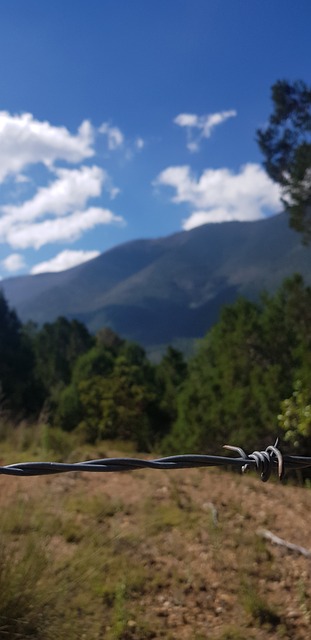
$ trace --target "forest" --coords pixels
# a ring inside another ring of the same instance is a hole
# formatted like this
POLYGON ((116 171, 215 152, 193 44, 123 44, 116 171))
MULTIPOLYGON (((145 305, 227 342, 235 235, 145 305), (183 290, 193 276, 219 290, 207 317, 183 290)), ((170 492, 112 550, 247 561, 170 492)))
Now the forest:
POLYGON ((297 274, 285 281, 274 296, 263 294, 259 304, 240 298, 233 304, 223 308, 220 319, 197 345, 194 355, 187 361, 181 352, 169 346, 158 364, 151 362, 140 345, 126 341, 108 328, 103 328, 93 337, 82 323, 61 317, 40 327, 30 323, 23 325, 2 294, 0 298, 0 329, 1 433, 3 437, 23 420, 30 424, 40 420, 56 438, 71 431, 82 442, 96 444, 103 440, 130 441, 140 451, 160 451, 165 453, 200 452, 216 452, 224 444, 230 442, 248 450, 267 446, 278 435, 302 454, 310 451, 311 437, 311 290, 297 274))

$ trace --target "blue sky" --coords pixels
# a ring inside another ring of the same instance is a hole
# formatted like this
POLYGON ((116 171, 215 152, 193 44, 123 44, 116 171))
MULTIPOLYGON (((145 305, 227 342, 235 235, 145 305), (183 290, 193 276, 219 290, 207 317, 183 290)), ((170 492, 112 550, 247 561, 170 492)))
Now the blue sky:
POLYGON ((111 247, 135 238, 162 236, 210 222, 223 223, 228 220, 255 220, 280 211, 279 188, 270 182, 262 168, 262 159, 255 140, 256 129, 265 124, 271 110, 270 87, 278 79, 302 79, 310 83, 311 40, 310 36, 311 4, 309 0, 175 0, 52 0, 1 0, 0 16, 0 278, 64 269, 95 256, 111 247))

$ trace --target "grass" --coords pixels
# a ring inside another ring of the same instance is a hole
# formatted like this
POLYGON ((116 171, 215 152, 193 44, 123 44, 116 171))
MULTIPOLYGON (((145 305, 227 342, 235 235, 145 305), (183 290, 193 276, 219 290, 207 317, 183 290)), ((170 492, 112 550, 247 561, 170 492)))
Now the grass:
POLYGON ((281 624, 281 619, 276 611, 267 600, 267 599, 260 595, 259 591, 255 583, 249 582, 243 585, 242 602, 246 611, 251 617, 253 621, 261 627, 264 627, 268 629, 273 629, 281 624))
POLYGON ((45 603, 40 584, 46 565, 46 558, 42 549, 40 549, 35 541, 27 536, 22 545, 14 546, 10 540, 2 539, 0 547, 0 638, 19 638, 23 637, 44 638, 47 630, 47 619, 43 613, 45 603))
MULTIPOLYGON (((274 493, 259 494, 261 486, 251 479, 208 471, 185 470, 178 473, 140 471, 136 474, 79 474, 26 479, 0 477, 3 488, 0 498, 1 516, 0 525, 0 640, 40 639, 137 640, 180 637, 186 640, 263 640, 264 634, 273 640, 308 639, 311 597, 307 559, 287 555, 280 563, 277 551, 255 534, 260 512, 257 504, 261 500, 263 517, 273 524, 276 517, 274 493), (217 508, 218 522, 213 520, 209 502, 217 508), (296 617, 288 615, 292 609, 296 617)), ((1 457, 9 460, 49 458, 57 453, 42 444, 42 430, 37 430, 31 448, 25 449, 26 438, 16 434, 4 442, 1 457)), ((290 501, 293 527, 291 535, 297 532, 300 500, 305 496, 305 527, 310 522, 308 507, 308 490, 292 489, 295 493, 278 497, 278 504, 284 498, 284 510, 290 501)), ((94 458, 109 454, 111 443, 103 443, 97 451, 74 442, 75 452, 67 455, 94 458)))
POLYGON ((305 618, 308 625, 310 624, 311 620, 311 597, 310 593, 308 589, 308 581, 309 579, 307 575, 300 577, 297 587, 299 601, 301 610, 305 618))

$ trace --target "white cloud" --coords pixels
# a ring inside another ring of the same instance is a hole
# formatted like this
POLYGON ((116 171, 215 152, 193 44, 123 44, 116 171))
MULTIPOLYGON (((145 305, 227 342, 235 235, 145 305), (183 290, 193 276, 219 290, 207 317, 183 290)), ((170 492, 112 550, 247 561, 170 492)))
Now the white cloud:
POLYGON ((77 211, 65 217, 54 219, 49 219, 36 223, 24 225, 16 225, 7 231, 6 240, 12 247, 21 249, 31 247, 38 249, 46 244, 58 242, 73 242, 80 238, 84 233, 98 225, 119 224, 125 224, 124 219, 109 210, 98 207, 91 207, 84 211, 77 211))
POLYGON ((73 135, 63 126, 53 126, 49 122, 36 120, 31 113, 25 113, 18 115, 12 115, 6 111, 0 111, 0 183, 11 174, 18 174, 29 165, 37 163, 42 163, 50 168, 56 160, 64 160, 71 163, 76 163, 93 156, 94 152, 92 146, 94 139, 94 131, 89 121, 84 121, 79 128, 77 134, 73 135))
POLYGON ((42 262, 36 265, 31 269, 31 273, 35 274, 51 272, 57 272, 65 270, 73 267, 97 257, 101 254, 99 251, 70 250, 66 249, 58 254, 52 259, 48 261, 42 262))
POLYGON ((111 186, 109 190, 110 199, 113 200, 118 196, 121 191, 119 188, 111 186))
POLYGON ((193 177, 189 166, 181 166, 169 167, 160 173, 154 184, 158 186, 167 186, 173 188, 175 193, 171 201, 177 204, 186 202, 193 210, 192 214, 183 221, 183 228, 187 230, 200 225, 211 222, 221 222, 235 220, 243 221, 263 218, 266 212, 272 213, 280 210, 280 187, 271 181, 259 164, 245 164, 238 173, 234 173, 228 169, 208 169, 203 172, 200 178, 193 177))
POLYGON ((67 240, 72 242, 72 220, 79 214, 77 221, 77 237, 79 237, 83 228, 89 229, 87 221, 94 220, 95 211, 99 221, 95 224, 106 224, 122 220, 113 214, 103 217, 103 211, 108 211, 101 208, 92 207, 84 211, 86 204, 90 198, 94 198, 101 195, 103 184, 107 189, 112 200, 120 191, 113 186, 108 174, 98 166, 83 166, 77 169, 54 169, 55 180, 47 186, 39 188, 33 198, 19 205, 6 205, 2 207, 3 215, 0 219, 0 242, 8 242, 12 247, 41 246, 47 242, 67 240), (64 218, 63 224, 50 218, 54 216, 64 218), (45 221, 40 223, 36 222, 39 218, 45 218, 45 221))
POLYGON ((124 144, 124 136, 120 129, 116 127, 111 126, 108 122, 104 122, 98 129, 99 133, 106 135, 107 139, 108 149, 112 151, 117 149, 124 144))
MULTIPOLYGON (((126 153, 128 145, 121 130, 107 122, 102 124, 99 130, 94 128, 89 121, 85 120, 74 134, 63 126, 54 126, 50 122, 37 120, 31 113, 12 114, 7 111, 0 111, 0 184, 9 179, 4 191, 3 203, 0 207, 0 243, 8 245, 17 251, 30 247, 37 249, 47 244, 64 242, 71 243, 78 239, 86 232, 100 225, 125 224, 124 218, 101 206, 103 201, 99 200, 104 193, 113 201, 121 190, 114 185, 112 180, 103 167, 84 165, 84 161, 95 156, 95 136, 101 133, 107 137, 107 146, 111 151, 122 147, 122 152, 126 153), (49 179, 39 187, 35 185, 36 173, 30 172, 33 164, 43 164, 49 172, 49 179), (68 164, 78 165, 70 168, 68 164)), ((51 261, 43 262, 33 268, 37 271, 44 269, 54 270, 64 269, 96 256, 97 252, 71 251, 67 250, 62 252, 51 261)), ((1 264, 3 268, 10 272, 18 271, 26 266, 21 254, 12 252, 1 264)), ((145 142, 138 136, 130 145, 137 152, 143 148, 145 142)))
POLYGON ((199 116, 195 114, 188 114, 182 113, 184 114, 180 114, 174 119, 174 123, 182 127, 198 127, 199 120, 199 116))
POLYGON ((101 193, 102 185, 106 178, 106 174, 104 170, 96 166, 91 167, 83 166, 78 169, 55 169, 54 172, 56 179, 46 187, 40 187, 34 197, 20 205, 8 205, 1 207, 6 216, 0 222, 0 234, 1 232, 1 227, 6 223, 31 221, 47 214, 53 214, 58 216, 62 216, 75 209, 84 207, 89 198, 94 197, 98 197, 101 193))
POLYGON ((140 136, 135 137, 137 138, 131 140, 127 139, 120 129, 116 126, 112 126, 109 122, 103 122, 99 128, 98 127, 98 132, 106 136, 108 149, 109 151, 122 150, 123 155, 123 159, 127 161, 131 161, 135 155, 143 149, 145 145, 145 140, 140 136))
POLYGON ((10 255, 5 259, 2 262, 3 267, 9 272, 12 273, 17 272, 23 269, 26 265, 23 256, 19 254, 15 253, 10 255))
POLYGON ((144 148, 145 144, 144 140, 140 137, 137 137, 135 141, 135 146, 137 150, 142 150, 144 148))
POLYGON ((228 119, 236 116, 237 112, 234 110, 229 110, 216 113, 199 116, 195 114, 184 113, 180 114, 174 119, 174 123, 181 127, 186 128, 187 132, 187 147, 190 152, 197 152, 200 147, 200 143, 203 138, 209 138, 214 128, 228 119), (198 132, 195 136, 194 130, 198 132))

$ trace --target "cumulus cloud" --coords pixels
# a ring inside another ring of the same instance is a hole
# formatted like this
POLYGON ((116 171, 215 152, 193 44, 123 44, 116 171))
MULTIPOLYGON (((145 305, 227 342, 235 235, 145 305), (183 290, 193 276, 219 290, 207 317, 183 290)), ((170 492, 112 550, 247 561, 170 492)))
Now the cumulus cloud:
POLYGON ((11 273, 17 272, 23 269, 26 265, 23 256, 17 253, 15 253, 10 255, 5 259, 1 263, 5 270, 11 273))
MULTIPOLYGON (((7 180, 8 184, 3 187, 4 196, 0 208, 0 243, 5 244, 18 251, 27 248, 38 249, 47 244, 58 243, 71 243, 77 240, 86 232, 100 225, 125 224, 124 218, 102 206, 103 191, 113 201, 121 190, 115 186, 107 171, 93 162, 93 167, 84 162, 95 156, 95 148, 96 136, 100 133, 106 136, 108 149, 114 150, 122 147, 125 154, 128 146, 123 134, 119 128, 104 122, 99 130, 94 128, 88 120, 83 121, 77 131, 73 133, 63 126, 54 126, 50 122, 38 120, 31 113, 12 114, 7 111, 0 111, 0 184, 7 180), (36 184, 36 173, 31 173, 31 165, 41 165, 48 169, 48 179, 33 191, 36 184)), ((70 251, 69 249, 58 254, 52 261, 42 262, 34 267, 33 273, 38 273, 44 270, 63 270, 96 256, 98 252, 70 251)), ((0 263, 5 270, 12 273, 26 267, 23 257, 20 253, 13 253, 0 263)), ((145 146, 143 139, 138 137, 130 144, 137 152, 145 146)))
POLYGON ((107 139, 108 149, 112 151, 117 149, 124 144, 124 135, 118 127, 112 126, 108 122, 104 122, 98 129, 99 133, 106 135, 107 139))
POLYGON ((99 225, 118 224, 125 224, 124 219, 109 210, 98 207, 91 207, 83 211, 76 211, 71 214, 61 218, 49 219, 40 222, 23 225, 15 225, 7 231, 6 240, 12 247, 22 249, 29 247, 38 249, 47 244, 58 242, 73 242, 77 240, 87 231, 99 225))
POLYGON ((220 222, 236 220, 243 221, 260 219, 264 217, 266 213, 276 213, 280 208, 280 187, 272 182, 259 164, 245 164, 237 174, 225 168, 221 169, 206 169, 198 179, 192 174, 189 166, 181 166, 169 167, 160 173, 154 184, 158 186, 165 186, 173 188, 174 194, 171 201, 177 204, 187 203, 193 211, 189 217, 184 220, 182 226, 186 230, 211 222, 220 222))
POLYGON ((38 248, 49 242, 70 241, 81 236, 82 231, 91 228, 96 224, 106 224, 118 222, 123 220, 106 209, 91 207, 85 210, 88 199, 101 196, 103 185, 107 188, 112 199, 118 194, 119 190, 113 186, 108 174, 101 168, 97 166, 83 166, 77 169, 64 169, 56 168, 52 171, 56 177, 48 186, 39 188, 34 197, 19 205, 8 205, 2 206, 3 215, 0 219, 0 242, 7 242, 13 247, 23 248, 32 246, 38 248), (51 218, 62 218, 62 222, 51 218), (36 222, 41 218, 46 218, 41 222, 36 222), (74 227, 74 220, 77 224, 76 231, 74 227))
POLYGON ((98 197, 101 193, 102 185, 107 178, 107 174, 104 170, 97 166, 89 167, 83 166, 79 169, 54 169, 53 173, 57 178, 47 186, 39 188, 34 197, 19 205, 7 205, 2 207, 5 216, 0 222, 0 232, 5 223, 12 224, 12 222, 23 222, 34 220, 47 214, 53 214, 58 216, 62 216, 75 209, 84 207, 89 198, 94 197, 98 197))
POLYGON ((100 252, 95 250, 93 251, 75 250, 77 251, 66 249, 58 254, 50 260, 36 264, 31 270, 31 274, 35 274, 51 272, 56 272, 63 271, 83 263, 99 256, 100 252))
POLYGON ((31 113, 12 115, 6 111, 0 111, 0 182, 4 181, 7 176, 21 173, 27 166, 37 163, 42 163, 50 168, 56 160, 63 160, 70 163, 77 163, 93 156, 94 152, 92 147, 94 139, 94 129, 88 120, 84 121, 80 126, 76 135, 72 135, 65 126, 52 126, 49 122, 36 120, 31 113))
POLYGON ((236 116, 237 112, 234 110, 230 110, 199 116, 196 114, 182 113, 175 117, 174 123, 181 127, 186 128, 187 134, 187 147, 190 152, 199 152, 200 144, 203 138, 209 138, 211 135, 214 128, 228 119, 236 116))

